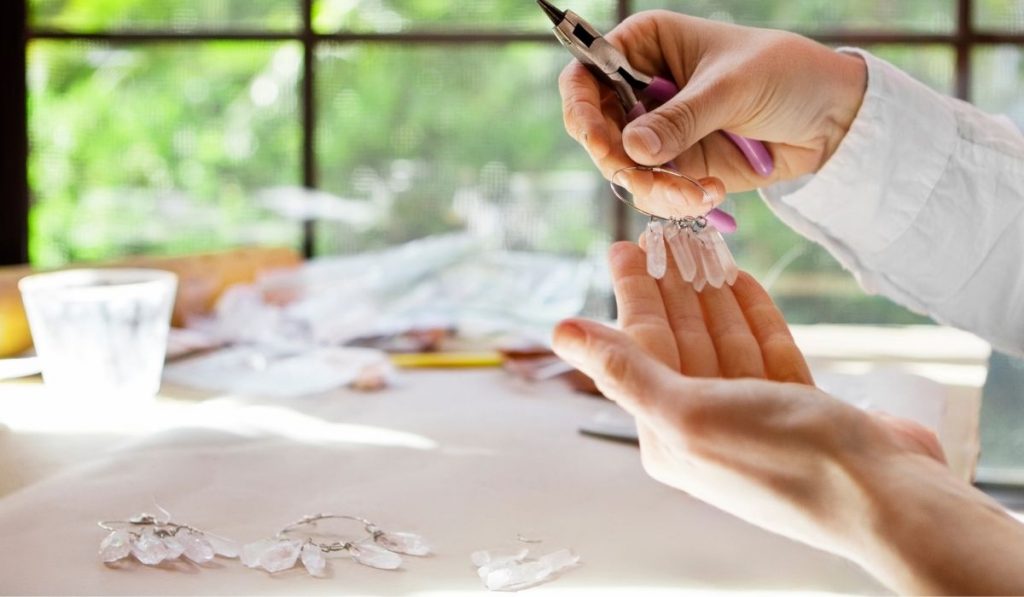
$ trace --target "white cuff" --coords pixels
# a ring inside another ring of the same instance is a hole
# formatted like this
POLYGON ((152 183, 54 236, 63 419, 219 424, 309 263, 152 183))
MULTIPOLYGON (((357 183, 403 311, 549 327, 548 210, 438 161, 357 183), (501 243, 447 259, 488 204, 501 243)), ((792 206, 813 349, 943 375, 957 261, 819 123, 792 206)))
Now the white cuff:
POLYGON ((811 225, 834 242, 856 256, 858 265, 872 267, 871 256, 883 250, 910 227, 938 183, 954 149, 957 137, 957 124, 953 112, 945 102, 936 100, 938 94, 897 69, 861 50, 842 49, 864 58, 868 69, 868 86, 860 109, 850 129, 835 152, 818 173, 795 183, 781 183, 765 189, 763 194, 785 220, 787 212, 805 220, 794 226, 798 229, 811 225))

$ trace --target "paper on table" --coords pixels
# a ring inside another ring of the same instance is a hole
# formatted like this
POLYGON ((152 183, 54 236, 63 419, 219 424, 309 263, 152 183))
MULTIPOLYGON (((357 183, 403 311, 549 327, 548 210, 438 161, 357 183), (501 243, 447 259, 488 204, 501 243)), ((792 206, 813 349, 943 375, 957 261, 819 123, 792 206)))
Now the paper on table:
POLYGON ((284 398, 324 392, 346 386, 356 380, 368 369, 378 368, 387 373, 392 368, 385 354, 376 350, 360 348, 320 348, 293 354, 276 355, 260 349, 248 347, 234 347, 190 359, 168 364, 164 370, 164 380, 193 388, 238 394, 284 398))

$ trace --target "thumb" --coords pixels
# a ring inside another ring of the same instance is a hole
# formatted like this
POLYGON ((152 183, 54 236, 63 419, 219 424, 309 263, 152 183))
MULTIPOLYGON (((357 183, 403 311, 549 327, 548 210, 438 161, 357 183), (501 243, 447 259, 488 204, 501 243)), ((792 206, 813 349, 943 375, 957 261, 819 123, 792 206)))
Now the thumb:
POLYGON ((703 80, 711 77, 694 77, 669 101, 648 113, 641 116, 626 126, 623 133, 623 142, 626 152, 631 159, 642 165, 661 165, 674 159, 706 136, 729 125, 728 119, 731 115, 730 99, 735 97, 724 89, 721 80, 703 80))
POLYGON ((553 349, 559 356, 591 377, 602 392, 636 417, 651 420, 667 414, 665 409, 674 401, 666 399, 682 380, 679 375, 651 356, 622 332, 592 321, 574 319, 562 322, 554 331, 553 349))

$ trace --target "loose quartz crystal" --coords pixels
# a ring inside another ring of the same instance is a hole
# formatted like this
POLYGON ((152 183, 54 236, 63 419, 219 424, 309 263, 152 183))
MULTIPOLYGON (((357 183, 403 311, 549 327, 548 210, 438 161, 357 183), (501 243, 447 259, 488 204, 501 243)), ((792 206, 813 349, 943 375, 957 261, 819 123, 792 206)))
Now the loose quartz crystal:
POLYGON ((386 549, 393 552, 415 556, 425 556, 430 555, 432 551, 431 547, 422 536, 413 533, 403 532, 380 532, 375 535, 374 539, 377 544, 386 549))
POLYGON ((162 539, 158 538, 150 529, 146 529, 138 536, 132 544, 131 551, 133 556, 142 563, 148 565, 156 565, 167 559, 169 554, 162 539))
POLYGON ((121 530, 116 530, 107 535, 100 544, 99 555, 102 561, 108 563, 114 562, 122 559, 128 556, 132 552, 131 537, 127 531, 121 530))
POLYGON ((320 547, 311 543, 305 543, 301 549, 301 562, 309 574, 315 577, 325 576, 326 562, 323 552, 320 547))
POLYGON ((667 257, 664 239, 664 228, 662 222, 653 220, 648 223, 645 233, 645 250, 647 257, 647 269, 649 274, 656 279, 660 279, 665 275, 667 267, 667 257))
POLYGON ((565 548, 533 559, 525 559, 528 552, 524 551, 511 555, 498 555, 487 552, 476 552, 470 557, 475 564, 480 563, 478 573, 486 588, 493 591, 512 591, 524 589, 548 581, 561 571, 578 564, 579 556, 565 548))
POLYGON ((375 568, 387 570, 391 570, 399 568, 402 563, 401 557, 397 554, 372 543, 364 542, 360 542, 351 547, 349 551, 357 562, 375 568))

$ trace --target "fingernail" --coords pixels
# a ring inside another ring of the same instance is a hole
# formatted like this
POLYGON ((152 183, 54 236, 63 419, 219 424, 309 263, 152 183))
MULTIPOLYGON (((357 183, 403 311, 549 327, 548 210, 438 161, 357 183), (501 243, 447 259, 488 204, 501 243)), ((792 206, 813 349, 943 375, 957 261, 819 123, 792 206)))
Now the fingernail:
POLYGON ((553 341, 553 347, 556 353, 564 359, 571 361, 578 361, 580 356, 583 352, 586 340, 586 332, 577 323, 570 321, 566 321, 559 324, 555 329, 553 341))
POLYGON ((637 140, 650 156, 656 155, 662 149, 662 143, 659 136, 651 129, 646 127, 636 127, 633 133, 637 140))

